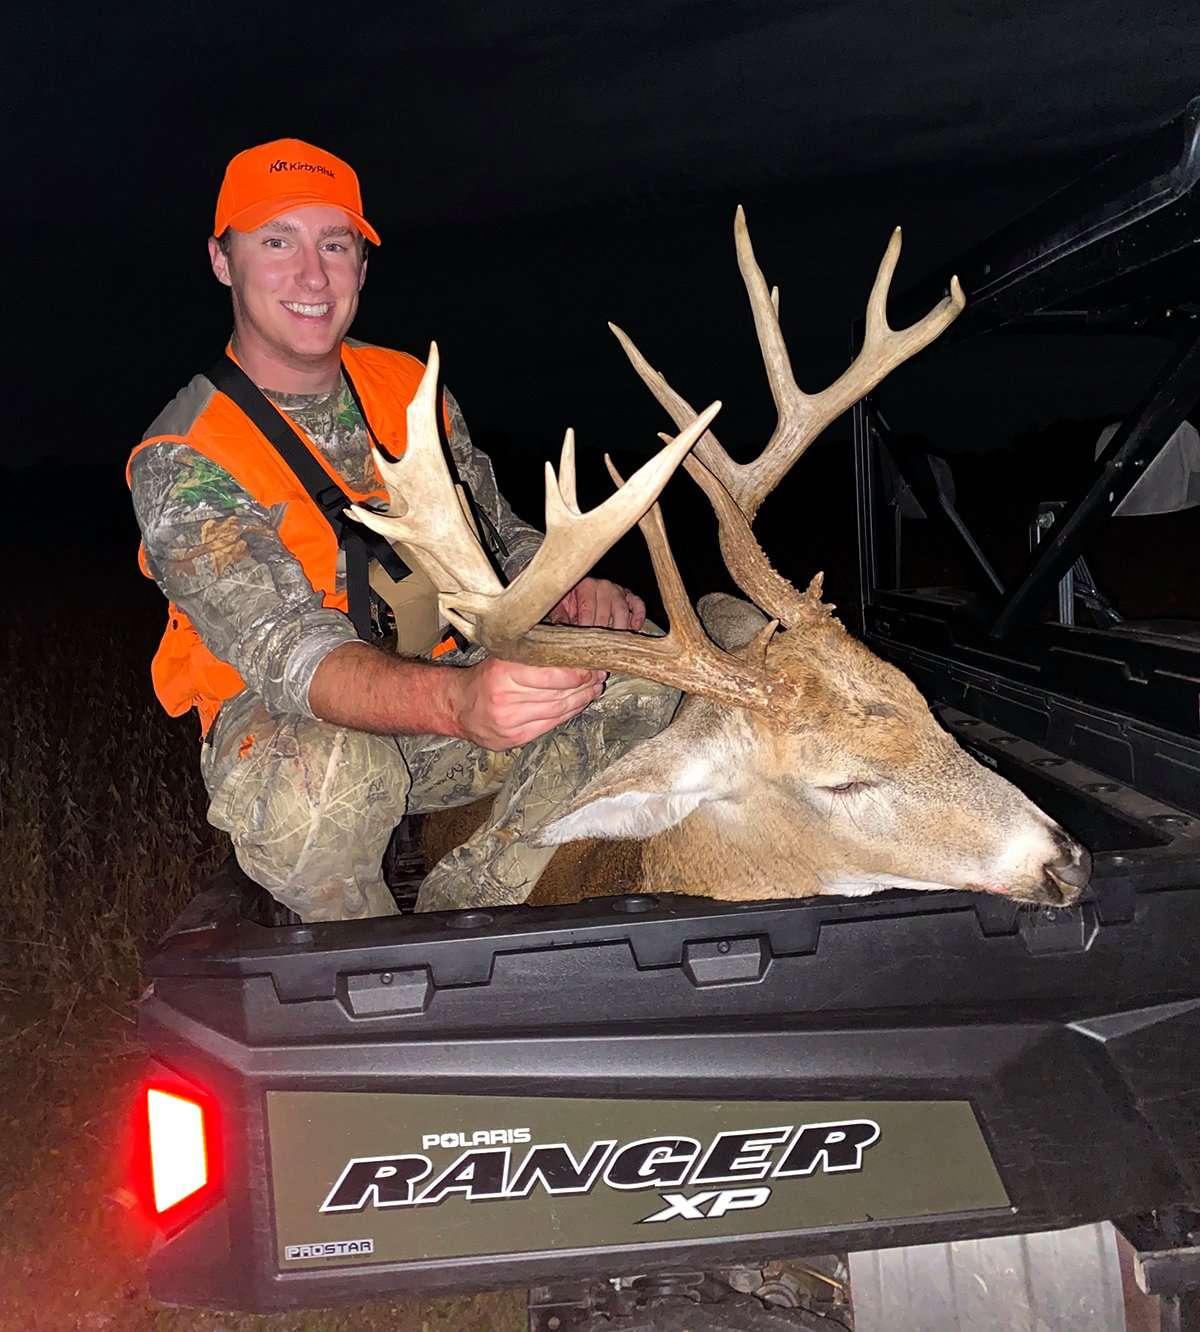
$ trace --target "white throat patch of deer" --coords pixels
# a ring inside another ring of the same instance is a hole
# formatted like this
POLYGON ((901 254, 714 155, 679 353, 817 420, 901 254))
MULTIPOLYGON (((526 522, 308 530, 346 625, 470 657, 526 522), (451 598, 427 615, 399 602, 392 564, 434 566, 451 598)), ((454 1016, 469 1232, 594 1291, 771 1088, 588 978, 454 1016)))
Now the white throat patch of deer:
MULTIPOLYGON (((687 695, 671 725, 593 778, 536 838, 545 845, 597 838, 641 842, 639 881, 612 885, 742 900, 875 892, 889 887, 970 889, 998 893, 1023 902, 1059 905, 1076 900, 1091 873, 1088 853, 1011 784, 970 757, 941 727, 910 680, 849 635, 821 598, 820 574, 802 592, 775 571, 751 531, 761 503, 827 425, 948 327, 966 303, 956 278, 935 309, 906 329, 892 330, 885 317, 888 291, 900 250, 899 228, 891 236, 868 302, 863 347, 848 369, 824 391, 806 395, 795 383, 779 323, 778 290, 770 290, 756 262, 741 208, 735 220, 736 250, 779 419, 770 439, 754 462, 734 463, 709 429, 719 402, 698 413, 652 368, 622 330, 613 329, 634 367, 681 431, 624 484, 608 463, 618 489, 604 504, 584 515, 576 504, 573 434, 567 431, 558 474, 547 464, 546 541, 530 565, 506 588, 492 570, 445 466, 436 420, 437 347, 432 345, 423 382, 408 412, 408 449, 397 463, 376 459, 391 500, 388 513, 352 508, 354 517, 399 545, 437 587, 442 614, 470 639, 509 660, 620 671, 676 686, 687 695), (540 623, 549 610, 635 522, 646 540, 671 629, 665 637, 540 623), (728 596, 707 597, 693 610, 670 550, 656 498, 680 463, 706 493, 715 511, 724 563, 751 604, 728 596)), ((580 873, 576 893, 603 891, 603 879, 580 873)))

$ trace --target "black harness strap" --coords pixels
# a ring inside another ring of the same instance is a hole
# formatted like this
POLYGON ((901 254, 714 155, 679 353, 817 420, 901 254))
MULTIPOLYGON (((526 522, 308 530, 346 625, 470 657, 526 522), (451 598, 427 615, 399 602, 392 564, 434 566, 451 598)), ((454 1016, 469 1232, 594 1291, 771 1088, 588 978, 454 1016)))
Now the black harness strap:
MULTIPOLYGON (((355 501, 328 475, 283 416, 229 356, 224 354, 206 374, 215 387, 231 399, 275 448, 332 527, 345 554, 349 616, 360 639, 371 640, 369 562, 373 557, 396 582, 408 576, 410 570, 388 541, 345 515, 346 508, 355 501)), ((379 445, 348 374, 346 378, 373 443, 379 445)))

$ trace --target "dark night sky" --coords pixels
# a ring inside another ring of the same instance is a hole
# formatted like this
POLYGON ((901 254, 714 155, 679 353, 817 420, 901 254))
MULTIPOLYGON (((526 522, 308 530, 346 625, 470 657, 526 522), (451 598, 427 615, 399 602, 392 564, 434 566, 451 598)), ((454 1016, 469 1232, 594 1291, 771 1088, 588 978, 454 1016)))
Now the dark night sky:
POLYGON ((5 284, 21 347, 10 388, 5 463, 47 456, 118 465, 165 400, 218 351, 228 327, 226 296, 209 275, 204 247, 223 163, 241 147, 285 134, 308 138, 347 157, 360 171, 368 215, 381 232, 356 333, 421 353, 432 335, 478 438, 544 449, 574 423, 585 447, 648 448, 664 422, 612 343, 604 321, 615 318, 693 400, 726 399, 723 439, 735 449, 770 427, 769 405, 732 252, 732 207, 746 202, 763 267, 783 288, 784 320, 801 384, 814 387, 836 372, 890 226, 902 221, 908 240, 899 285, 987 233, 1200 91, 1200 13, 1194 0, 1041 0, 1037 3, 780 3, 769 0, 658 0, 403 6, 382 14, 360 6, 150 4, 134 0, 119 6, 44 10, 9 21, 4 82, 10 106, 2 152, 11 249, 5 284))

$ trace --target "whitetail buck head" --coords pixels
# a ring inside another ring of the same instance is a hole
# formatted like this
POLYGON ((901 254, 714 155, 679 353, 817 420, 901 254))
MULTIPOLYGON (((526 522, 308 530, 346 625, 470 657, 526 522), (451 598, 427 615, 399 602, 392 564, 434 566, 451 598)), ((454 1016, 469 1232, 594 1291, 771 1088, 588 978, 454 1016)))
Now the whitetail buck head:
POLYGON ((863 348, 845 373, 821 393, 806 396, 795 384, 778 320, 778 291, 768 291, 739 208, 735 225, 737 253, 778 413, 778 424, 762 454, 750 464, 735 464, 708 429, 720 403, 697 414, 614 328, 637 371, 682 431, 625 483, 606 502, 582 515, 575 498, 573 434, 567 431, 558 477, 547 463, 546 540, 523 574, 505 588, 485 557, 444 463, 436 420, 437 348, 432 346, 423 384, 409 409, 407 453, 396 463, 376 457, 391 500, 388 514, 353 508, 353 516, 399 545, 436 585, 443 614, 474 642, 509 660, 622 671, 678 687, 687 695, 670 727, 597 775, 537 837, 544 845, 590 838, 641 839, 644 887, 737 899, 868 893, 890 887, 974 889, 1033 903, 1060 905, 1075 900, 1090 876, 1090 855, 1011 784, 970 757, 941 727, 910 680, 849 635, 822 600, 820 574, 803 593, 773 570, 750 530, 760 504, 826 425, 942 332, 965 306, 959 283, 926 317, 903 331, 887 326, 886 299, 900 249, 899 229, 891 238, 868 303, 863 348), (647 541, 671 628, 666 636, 541 624, 548 611, 635 522, 647 541), (697 620, 669 548, 656 498, 680 461, 708 495, 718 518, 722 554, 732 577, 754 605, 726 596, 704 598, 697 620))

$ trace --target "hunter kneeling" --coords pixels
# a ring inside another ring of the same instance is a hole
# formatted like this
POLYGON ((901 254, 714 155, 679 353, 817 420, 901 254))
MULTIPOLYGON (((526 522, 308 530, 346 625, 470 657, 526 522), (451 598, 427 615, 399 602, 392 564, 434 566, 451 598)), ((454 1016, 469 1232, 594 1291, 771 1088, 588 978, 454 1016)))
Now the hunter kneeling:
MULTIPOLYGON (((471 645, 439 618, 437 597, 410 552, 374 535, 346 514, 348 506, 382 507, 388 497, 372 453, 399 458, 409 444, 406 415, 426 368, 410 355, 346 340, 377 234, 364 217, 356 174, 340 159, 295 139, 255 146, 231 160, 220 191, 209 252, 214 274, 231 291, 234 329, 227 352, 209 372, 194 377, 157 418, 129 462, 128 477, 143 538, 142 566, 170 600, 167 628, 153 664, 155 693, 172 716, 196 708, 202 729, 201 770, 210 797, 209 820, 230 835, 242 870, 307 922, 395 913, 380 867, 389 838, 402 816, 496 797, 485 824, 433 868, 420 890, 418 910, 526 901, 556 847, 534 847, 526 836, 560 811, 589 776, 668 724, 681 695, 673 687, 587 669, 519 664, 471 645)), ((500 496, 490 460, 472 445, 458 405, 446 391, 441 406, 458 497, 509 581, 531 562, 544 541, 500 496)), ((639 630, 646 615, 641 598, 609 582, 583 577, 544 611, 557 623, 639 630)), ((622 529, 633 526, 671 473, 660 467, 652 489, 623 500, 622 529)))

